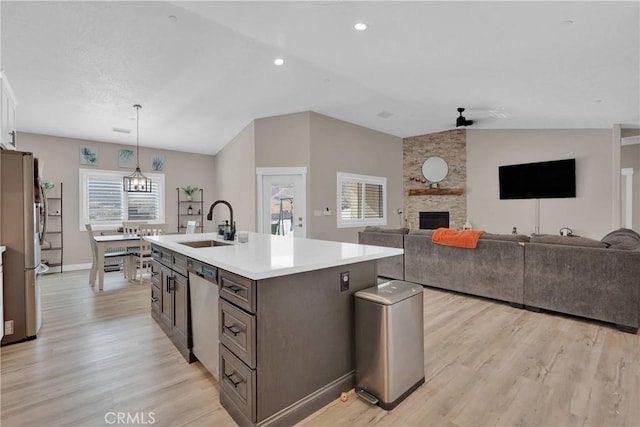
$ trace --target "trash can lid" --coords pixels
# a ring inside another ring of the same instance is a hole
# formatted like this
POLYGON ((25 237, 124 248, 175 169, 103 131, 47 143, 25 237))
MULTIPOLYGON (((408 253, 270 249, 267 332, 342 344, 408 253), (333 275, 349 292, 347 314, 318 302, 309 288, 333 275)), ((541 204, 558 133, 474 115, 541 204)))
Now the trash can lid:
POLYGON ((355 297, 371 301, 385 305, 390 305, 398 302, 421 293, 422 295, 423 289, 422 285, 399 280, 391 280, 380 285, 362 290, 355 293, 355 297))

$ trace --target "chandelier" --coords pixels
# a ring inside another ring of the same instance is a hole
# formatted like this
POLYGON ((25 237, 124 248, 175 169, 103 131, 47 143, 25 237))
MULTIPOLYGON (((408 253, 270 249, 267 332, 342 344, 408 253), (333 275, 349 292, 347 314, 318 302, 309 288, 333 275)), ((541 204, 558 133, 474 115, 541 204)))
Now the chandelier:
POLYGON ((127 192, 146 192, 148 193, 152 191, 152 184, 151 180, 142 174, 139 164, 139 110, 142 105, 136 104, 132 107, 136 108, 137 125, 136 134, 136 169, 132 174, 123 178, 123 190, 127 192))

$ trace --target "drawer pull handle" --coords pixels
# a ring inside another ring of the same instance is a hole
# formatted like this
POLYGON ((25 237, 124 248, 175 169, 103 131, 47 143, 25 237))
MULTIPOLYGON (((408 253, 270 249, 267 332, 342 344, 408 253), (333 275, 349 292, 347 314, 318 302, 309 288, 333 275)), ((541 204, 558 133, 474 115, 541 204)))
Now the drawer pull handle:
POLYGON ((228 286, 228 289, 232 291, 232 292, 236 294, 242 290, 242 288, 237 286, 231 285, 232 286, 228 286))
POLYGON ((239 387, 238 386, 242 381, 235 382, 232 377, 235 373, 235 372, 229 375, 225 374, 225 379, 229 382, 230 382, 233 387, 235 388, 239 387))
POLYGON ((237 336, 241 331, 234 326, 236 325, 228 326, 224 325, 224 329, 228 331, 234 335, 235 336, 237 336))

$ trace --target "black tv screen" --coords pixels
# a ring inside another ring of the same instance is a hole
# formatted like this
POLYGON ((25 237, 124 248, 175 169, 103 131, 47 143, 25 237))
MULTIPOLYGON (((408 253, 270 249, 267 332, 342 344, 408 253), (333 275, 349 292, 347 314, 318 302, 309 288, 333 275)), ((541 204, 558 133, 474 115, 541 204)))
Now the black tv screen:
POLYGON ((554 198, 572 198, 576 196, 575 158, 561 160, 503 166, 499 166, 499 183, 500 199, 531 199, 554 198))

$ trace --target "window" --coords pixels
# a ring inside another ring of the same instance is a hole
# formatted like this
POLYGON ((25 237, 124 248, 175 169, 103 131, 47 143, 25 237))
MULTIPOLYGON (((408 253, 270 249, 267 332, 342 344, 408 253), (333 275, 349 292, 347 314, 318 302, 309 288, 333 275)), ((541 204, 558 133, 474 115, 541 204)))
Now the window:
POLYGON ((337 228, 359 227, 369 225, 386 225, 386 178, 351 174, 337 172, 337 193, 338 197, 337 204, 337 228))
POLYGON ((115 229, 121 226, 123 221, 148 221, 152 223, 164 223, 165 219, 164 208, 164 174, 157 174, 145 173, 152 181, 152 191, 148 193, 128 193, 123 191, 123 177, 129 175, 131 172, 98 170, 84 168, 79 171, 79 191, 80 230, 84 231, 86 223, 90 223, 95 230, 115 229))

